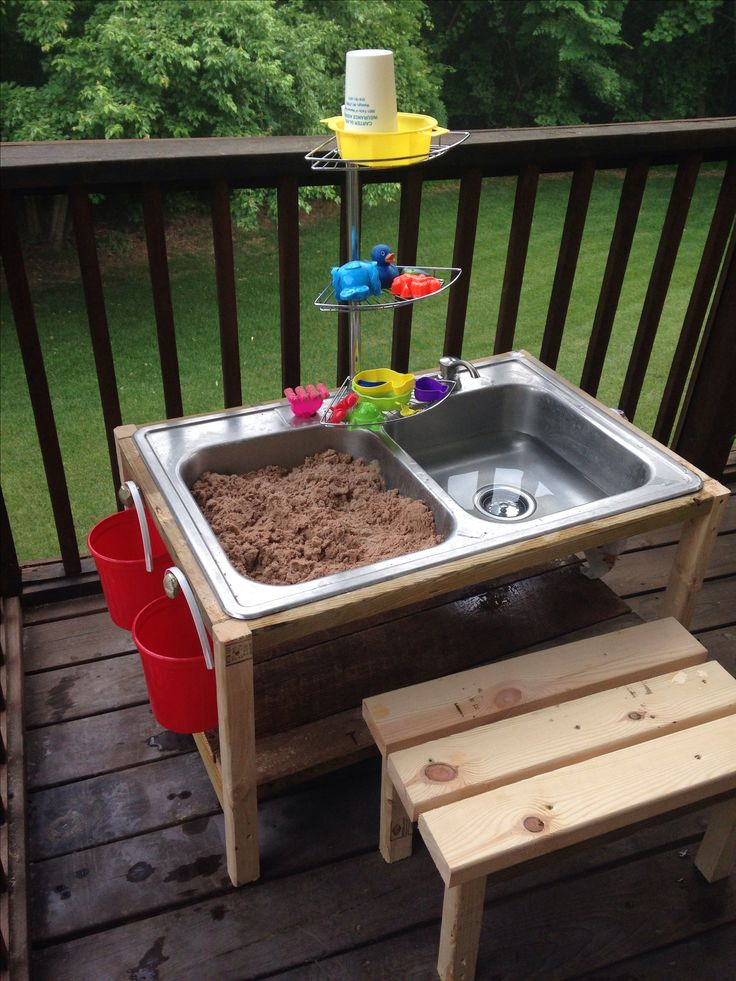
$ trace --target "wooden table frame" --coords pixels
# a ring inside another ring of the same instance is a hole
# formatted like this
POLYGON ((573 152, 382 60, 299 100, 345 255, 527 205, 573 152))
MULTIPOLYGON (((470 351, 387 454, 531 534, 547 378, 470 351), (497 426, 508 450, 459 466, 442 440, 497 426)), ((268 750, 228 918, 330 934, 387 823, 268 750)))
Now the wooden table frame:
MULTIPOLYGON (((328 627, 332 628, 388 612, 465 587, 510 574, 599 545, 677 523, 683 523, 660 615, 676 617, 686 628, 690 624, 695 600, 701 586, 730 491, 632 426, 639 439, 657 446, 704 480, 699 492, 495 549, 480 555, 455 559, 440 566, 404 574, 392 580, 305 605, 298 608, 246 621, 231 618, 222 611, 200 566, 157 487, 132 438, 137 426, 118 426, 115 436, 121 480, 135 479, 172 558, 187 576, 214 644, 219 724, 219 760, 215 759, 208 741, 201 732, 194 737, 224 812, 228 872, 235 887, 253 881, 259 877, 253 664, 254 653, 285 643, 302 640, 328 627)), ((578 390, 579 396, 602 408, 600 403, 578 390)))

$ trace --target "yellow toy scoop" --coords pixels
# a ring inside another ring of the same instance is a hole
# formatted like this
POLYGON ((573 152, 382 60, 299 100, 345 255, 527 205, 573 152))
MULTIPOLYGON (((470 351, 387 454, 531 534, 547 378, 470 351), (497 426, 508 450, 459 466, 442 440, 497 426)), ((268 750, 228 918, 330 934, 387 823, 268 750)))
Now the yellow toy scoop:
POLYGON ((410 373, 405 374, 397 372, 389 368, 380 368, 378 369, 368 369, 357 373, 354 377, 352 383, 353 391, 360 395, 372 397, 386 397, 402 395, 411 390, 414 384, 414 375, 410 373))

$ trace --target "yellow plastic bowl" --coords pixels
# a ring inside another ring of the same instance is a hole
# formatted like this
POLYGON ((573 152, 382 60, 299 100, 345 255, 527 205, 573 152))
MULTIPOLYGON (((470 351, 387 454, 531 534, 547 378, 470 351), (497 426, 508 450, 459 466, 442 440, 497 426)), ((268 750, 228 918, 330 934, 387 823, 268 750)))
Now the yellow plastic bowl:
POLYGON ((360 396, 366 396, 373 398, 405 394, 413 389, 414 381, 414 375, 410 373, 400 373, 388 368, 380 369, 367 369, 357 373, 354 377, 352 383, 352 390, 360 396), (363 385, 362 382, 369 382, 369 385, 363 385))
POLYGON ((410 165, 428 156, 432 137, 445 134, 450 131, 437 126, 437 120, 427 115, 410 113, 397 113, 397 132, 382 133, 370 131, 362 132, 345 130, 344 118, 338 115, 320 121, 336 133, 338 149, 342 159, 354 161, 377 167, 410 165))

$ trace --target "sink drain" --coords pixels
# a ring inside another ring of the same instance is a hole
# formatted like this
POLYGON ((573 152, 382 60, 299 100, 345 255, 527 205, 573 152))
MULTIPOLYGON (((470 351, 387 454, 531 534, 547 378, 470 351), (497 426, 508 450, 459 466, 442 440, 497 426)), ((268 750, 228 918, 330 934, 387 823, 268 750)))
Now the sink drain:
POLYGON ((474 507, 485 516, 498 520, 515 521, 530 517, 536 509, 536 502, 533 497, 520 489, 502 485, 488 485, 479 489, 476 493, 473 500, 474 507))

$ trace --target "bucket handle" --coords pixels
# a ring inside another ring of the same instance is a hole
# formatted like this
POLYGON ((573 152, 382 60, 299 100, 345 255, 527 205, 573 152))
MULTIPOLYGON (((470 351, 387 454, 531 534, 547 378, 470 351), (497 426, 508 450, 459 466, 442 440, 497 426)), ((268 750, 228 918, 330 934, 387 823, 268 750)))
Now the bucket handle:
POLYGON ((184 574, 179 568, 172 566, 165 571, 163 580, 165 592, 169 598, 175 598, 181 590, 188 604, 193 621, 197 631, 206 665, 209 670, 214 669, 207 633, 193 592, 184 574))
POLYGON ((146 572, 151 573, 153 570, 153 561, 152 550, 149 531, 144 508, 142 496, 137 485, 134 481, 130 480, 123 483, 118 496, 124 504, 129 497, 131 497, 137 514, 143 546, 146 572))

